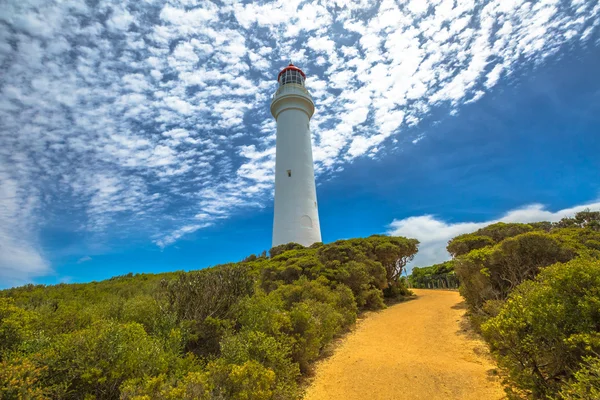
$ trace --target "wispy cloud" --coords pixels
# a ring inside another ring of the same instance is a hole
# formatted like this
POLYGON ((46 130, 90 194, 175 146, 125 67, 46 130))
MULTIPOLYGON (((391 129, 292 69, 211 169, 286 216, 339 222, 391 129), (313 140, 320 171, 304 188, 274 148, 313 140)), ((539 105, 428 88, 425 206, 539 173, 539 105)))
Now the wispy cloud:
POLYGON ((52 272, 37 243, 37 237, 31 232, 35 232, 36 224, 34 217, 38 204, 36 194, 32 193, 12 179, 4 171, 0 170, 0 286, 11 286, 26 283, 36 276, 42 275, 52 272))
POLYGON ((225 1, 220 4, 197 0, 96 2, 73 0, 61 2, 8 0, 0 17, 0 64, 4 67, 0 83, 0 170, 4 175, 2 183, 19 182, 13 197, 0 199, 9 219, 25 218, 17 230, 3 228, 0 244, 10 251, 0 265, 2 276, 25 279, 51 271, 38 247, 38 230, 46 215, 68 211, 82 220, 82 231, 124 234, 130 229, 144 230, 159 246, 167 246, 185 235, 249 207, 262 207, 271 199, 274 159, 274 125, 268 110, 276 72, 291 58, 309 73, 308 85, 319 107, 313 120, 314 154, 318 175, 326 174, 359 157, 376 157, 390 137, 400 135, 441 105, 454 112, 464 103, 475 101, 524 64, 538 65, 569 43, 596 46, 600 13, 599 1, 511 0, 434 0, 333 2, 329 4, 284 0, 266 3, 225 1))
POLYGON ((490 224, 498 222, 518 222, 523 223, 543 221, 555 222, 566 217, 571 217, 576 213, 585 209, 600 210, 600 201, 587 204, 579 205, 554 212, 548 211, 542 204, 534 204, 522 207, 508 212, 500 218, 481 222, 465 222, 449 223, 442 220, 433 215, 425 215, 398 220, 394 220, 390 225, 389 234, 417 238, 421 243, 419 252, 410 266, 427 266, 448 260, 450 256, 446 250, 447 241, 461 234, 473 232, 490 224))

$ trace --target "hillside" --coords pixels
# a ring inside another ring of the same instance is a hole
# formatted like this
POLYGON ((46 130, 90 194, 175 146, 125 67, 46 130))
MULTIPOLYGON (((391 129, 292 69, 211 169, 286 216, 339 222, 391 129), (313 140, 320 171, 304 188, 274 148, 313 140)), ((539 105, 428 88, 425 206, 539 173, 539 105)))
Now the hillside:
POLYGON ((408 294, 400 279, 401 270, 417 251, 418 241, 400 237, 372 236, 368 238, 340 241, 326 245, 316 244, 308 248, 290 244, 271 249, 269 257, 253 255, 240 262, 197 271, 150 275, 129 275, 86 284, 62 284, 54 286, 29 285, 0 292, 0 399, 88 399, 295 399, 302 395, 298 382, 309 372, 325 346, 351 326, 361 311, 385 308, 385 298, 399 299, 408 294))
MULTIPOLYGON (((0 399, 203 399, 276 400, 301 399, 303 385, 330 342, 349 331, 363 311, 379 310, 410 295, 400 274, 418 250, 417 240, 377 235, 366 238, 315 244, 308 249, 293 243, 271 249, 269 255, 251 255, 242 261, 197 271, 149 275, 127 275, 89 284, 33 285, 0 291, 0 399)), ((594 400, 600 398, 600 212, 585 211, 555 223, 497 223, 450 240, 447 247, 453 261, 415 270, 408 282, 416 286, 444 288, 459 284, 471 322, 489 344, 511 399, 594 400)), ((456 327, 462 311, 451 307, 459 301, 456 292, 421 292, 421 299, 395 306, 365 320, 331 359, 322 363, 308 399, 321 398, 326 391, 350 399, 344 390, 358 391, 371 387, 370 397, 387 398, 436 398, 432 387, 449 398, 466 399, 496 395, 498 387, 481 380, 488 369, 480 358, 472 365, 471 343, 456 327), (404 382, 404 386, 389 383, 377 392, 372 385, 385 385, 384 381, 404 382)))

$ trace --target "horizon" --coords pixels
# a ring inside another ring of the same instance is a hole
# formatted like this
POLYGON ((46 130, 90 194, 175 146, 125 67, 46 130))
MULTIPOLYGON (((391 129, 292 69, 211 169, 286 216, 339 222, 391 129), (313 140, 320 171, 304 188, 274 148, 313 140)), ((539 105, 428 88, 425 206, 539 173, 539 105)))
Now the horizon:
POLYGON ((275 123, 268 109, 279 71, 291 60, 307 74, 306 86, 315 99, 316 111, 311 124, 321 231, 324 242, 376 234, 394 234, 421 240, 421 248, 411 266, 426 266, 451 258, 444 248, 448 239, 494 222, 556 221, 586 208, 600 210, 599 160, 600 94, 600 2, 502 2, 437 1, 426 4, 416 0, 397 4, 391 1, 326 7, 311 3, 202 3, 88 4, 80 0, 67 4, 10 3, 0 25, 0 59, 6 68, 0 86, 0 288, 23 285, 97 281, 129 273, 153 273, 197 269, 238 260, 270 248, 273 219, 273 186, 275 123))

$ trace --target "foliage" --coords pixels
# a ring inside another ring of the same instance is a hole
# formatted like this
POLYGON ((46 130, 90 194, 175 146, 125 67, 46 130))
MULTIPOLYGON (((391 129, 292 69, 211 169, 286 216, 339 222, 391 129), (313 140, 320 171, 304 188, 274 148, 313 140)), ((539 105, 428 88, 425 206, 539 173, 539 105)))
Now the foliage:
POLYGON ((233 264, 216 267, 212 269, 182 274, 175 280, 168 282, 162 280, 161 285, 165 293, 167 309, 175 315, 177 319, 184 327, 188 335, 187 350, 195 352, 198 356, 205 356, 218 353, 218 347, 219 341, 229 326, 228 320, 234 316, 236 306, 240 300, 252 294, 254 282, 249 273, 249 268, 243 264, 239 265, 233 264))
POLYGON ((448 242, 447 251, 454 257, 464 255, 474 250, 490 246, 500 242, 508 238, 516 236, 534 230, 530 224, 510 223, 499 222, 494 224, 489 225, 474 232, 457 236, 448 242))
MULTIPOLYGON (((586 210, 556 223, 542 222, 523 224, 497 223, 450 240, 447 249, 453 255, 454 269, 460 281, 460 291, 469 307, 472 320, 476 327, 481 329, 507 375, 509 398, 599 399, 600 376, 598 356, 600 349, 600 251, 600 213, 586 210)), ((410 279, 426 279, 436 268, 415 269, 410 279)))
POLYGON ((245 400, 267 400, 273 398, 273 388, 275 381, 275 373, 270 369, 265 367, 258 362, 251 360, 240 365, 234 364, 230 364, 220 361, 209 364, 208 369, 211 376, 214 382, 215 392, 212 397, 220 399, 245 400))
POLYGON ((5 400, 22 399, 40 400, 49 398, 47 391, 39 385, 40 376, 45 372, 46 367, 37 367, 34 362, 26 358, 17 357, 10 360, 0 362, 0 398, 5 400))
POLYGON ((600 398, 600 357, 596 356, 594 357, 586 357, 581 365, 581 368, 575 373, 573 377, 562 389, 558 397, 563 400, 594 400, 600 398))
POLYGON ((149 336, 140 324, 134 323, 123 324, 111 321, 99 321, 89 328, 60 336, 38 360, 42 364, 48 367, 45 382, 57 397, 76 398, 90 395, 98 399, 109 399, 118 397, 120 385, 127 379, 163 373, 176 364, 176 354, 180 346, 181 336, 174 331, 170 342, 163 343, 149 336))
POLYGON ((496 242, 491 238, 487 236, 482 236, 475 234, 464 234, 454 238, 449 242, 447 246, 447 250, 453 257, 457 257, 461 255, 467 254, 472 251, 478 249, 485 247, 494 245, 496 242))
POLYGON ((504 240, 493 247, 489 247, 478 249, 456 259, 455 264, 456 273, 461 281, 460 292, 473 309, 481 310, 484 303, 489 300, 504 300, 513 289, 521 283, 536 276, 540 268, 559 262, 565 262, 575 257, 577 253, 573 247, 560 241, 547 232, 528 232, 504 240))
POLYGON ((535 281, 526 281, 511 293, 506 303, 497 316, 490 319, 481 326, 484 335, 498 354, 500 363, 509 373, 512 381, 521 389, 526 390, 535 398, 543 398, 557 392, 562 384, 572 375, 572 371, 577 369, 584 356, 590 356, 600 351, 600 262, 580 258, 564 264, 556 264, 542 270, 535 281))
POLYGON ((444 262, 427 267, 414 267, 410 276, 409 277, 409 281, 414 288, 458 288, 458 279, 454 270, 454 260, 444 262))
POLYGON ((37 317, 36 313, 16 307, 12 298, 0 298, 0 362, 6 357, 10 351, 14 350, 21 344, 33 336, 33 326, 37 317))
POLYGON ((177 316, 179 320, 203 320, 208 317, 219 318, 226 318, 230 316, 234 306, 242 297, 251 295, 253 290, 253 281, 249 274, 248 268, 243 265, 233 265, 218 266, 210 270, 203 270, 186 274, 181 274, 178 279, 170 282, 165 281, 161 282, 166 292, 167 304, 177 316))
POLYGON ((587 228, 596 231, 600 231, 600 211, 591 211, 589 209, 579 212, 572 218, 564 218, 555 225, 558 227, 563 228, 572 227, 583 228, 587 228))
POLYGON ((339 241, 326 245, 319 243, 308 248, 292 243, 271 249, 269 258, 265 253, 246 257, 243 261, 198 271, 160 274, 130 274, 87 284, 31 285, 0 291, 0 398, 121 399, 151 400, 192 399, 284 400, 301 398, 300 380, 331 341, 350 327, 360 311, 385 307, 384 299, 409 295, 400 278, 404 266, 416 254, 418 242, 412 239, 376 235, 368 238, 339 241))
POLYGON ((274 386, 272 388, 274 398, 281 399, 295 398, 298 397, 298 389, 296 382, 300 374, 299 366, 291 357, 292 352, 291 345, 281 338, 278 339, 259 331, 246 330, 223 340, 222 346, 222 359, 229 364, 241 365, 250 361, 257 362, 273 371, 276 378, 274 386))

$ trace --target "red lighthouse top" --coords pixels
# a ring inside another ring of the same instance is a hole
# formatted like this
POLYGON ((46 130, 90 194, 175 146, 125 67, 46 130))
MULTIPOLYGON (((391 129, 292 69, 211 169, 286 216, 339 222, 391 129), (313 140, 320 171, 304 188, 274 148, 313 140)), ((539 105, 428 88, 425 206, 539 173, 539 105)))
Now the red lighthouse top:
POLYGON ((294 64, 290 62, 290 64, 281 71, 278 76, 278 81, 282 74, 283 74, 287 71, 295 71, 299 72, 302 76, 304 78, 306 78, 306 76, 304 72, 299 68, 293 65, 294 64))

